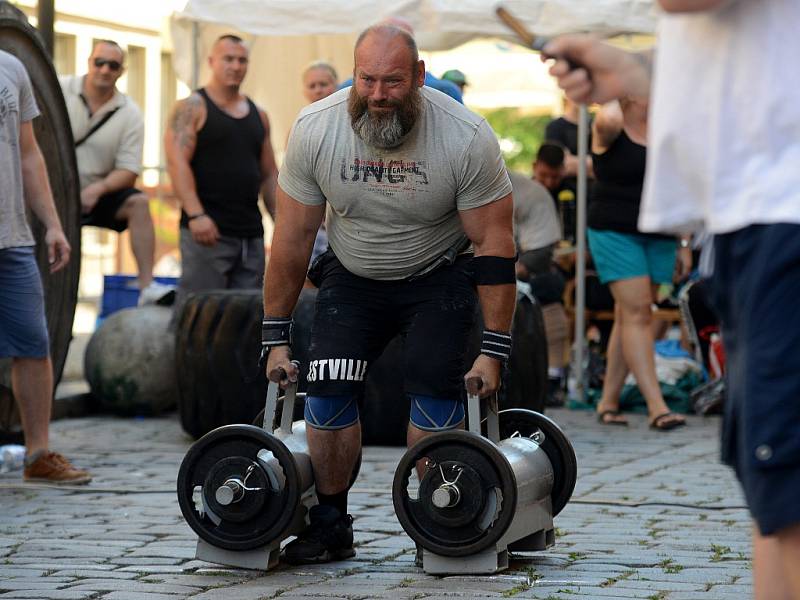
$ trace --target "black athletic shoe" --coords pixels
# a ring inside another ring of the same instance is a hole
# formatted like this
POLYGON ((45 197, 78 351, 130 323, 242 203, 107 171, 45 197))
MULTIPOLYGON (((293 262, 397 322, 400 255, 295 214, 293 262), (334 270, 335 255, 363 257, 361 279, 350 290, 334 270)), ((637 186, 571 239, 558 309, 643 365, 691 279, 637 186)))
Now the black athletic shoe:
POLYGON ((297 538, 286 546, 283 551, 283 558, 285 562, 295 565, 321 563, 345 559, 354 556, 353 541, 352 517, 348 515, 342 516, 335 507, 324 505, 316 505, 309 510, 310 524, 297 538))

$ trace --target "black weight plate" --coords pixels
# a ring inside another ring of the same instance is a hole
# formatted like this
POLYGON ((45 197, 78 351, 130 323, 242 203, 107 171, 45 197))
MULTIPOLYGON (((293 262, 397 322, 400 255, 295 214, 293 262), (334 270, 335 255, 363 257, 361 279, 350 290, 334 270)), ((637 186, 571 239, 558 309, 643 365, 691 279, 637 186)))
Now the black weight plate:
POLYGON ((179 505, 186 521, 199 536, 212 545, 231 550, 248 550, 260 547, 281 538, 292 521, 300 500, 298 467, 292 455, 281 441, 261 429, 250 425, 226 425, 208 433, 192 445, 181 463, 177 481, 177 490, 179 505), (283 489, 265 494, 264 509, 250 519, 243 522, 230 521, 223 519, 217 525, 207 512, 202 517, 195 508, 193 497, 195 487, 203 487, 209 475, 219 462, 231 457, 241 457, 257 463, 257 454, 264 449, 273 453, 284 473, 285 483, 283 489))
POLYGON ((507 459, 491 441, 474 434, 459 430, 434 434, 419 441, 406 452, 399 462, 394 478, 392 491, 393 501, 397 517, 404 529, 413 540, 431 552, 444 556, 466 556, 476 554, 494 544, 505 532, 511 523, 516 509, 517 495, 517 486, 513 471, 507 459), (408 492, 409 478, 418 461, 427 458, 437 464, 455 463, 469 465, 481 478, 482 507, 491 509, 490 496, 498 489, 502 495, 497 516, 492 524, 484 529, 478 526, 477 520, 459 527, 449 527, 430 517, 424 505, 425 499, 412 499, 408 492))
POLYGON ((484 509, 486 502, 483 486, 483 482, 479 474, 469 465, 452 461, 445 461, 434 469, 428 470, 419 485, 419 498, 430 498, 435 490, 444 483, 442 472, 446 475, 448 481, 457 483, 461 493, 459 502, 454 507, 438 508, 431 502, 423 502, 423 508, 430 518, 435 522, 450 528, 463 526, 475 521, 484 509))
POLYGON ((539 430, 544 434, 545 439, 540 446, 547 456, 553 468, 554 478, 553 489, 551 493, 553 516, 558 515, 570 499, 575 488, 577 476, 577 460, 573 446, 559 426, 551 419, 540 413, 524 409, 507 409, 499 412, 499 419, 500 439, 507 439, 516 432, 523 436, 527 437, 539 430))
POLYGON ((257 517, 262 511, 271 491, 267 476, 260 464, 244 456, 232 456, 223 458, 211 467, 203 485, 205 499, 211 512, 226 521, 242 523, 257 517), (216 492, 229 478, 234 478, 243 482, 249 490, 245 491, 240 499, 227 505, 220 504, 216 498, 216 492))

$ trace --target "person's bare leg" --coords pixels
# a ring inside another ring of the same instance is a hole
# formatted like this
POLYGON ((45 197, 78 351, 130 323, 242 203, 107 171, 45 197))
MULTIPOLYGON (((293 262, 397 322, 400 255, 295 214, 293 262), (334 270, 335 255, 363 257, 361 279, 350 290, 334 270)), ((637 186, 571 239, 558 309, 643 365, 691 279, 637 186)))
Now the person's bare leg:
POLYGON ((53 387, 52 365, 50 357, 44 358, 14 358, 12 362, 11 376, 13 393, 19 408, 22 427, 25 435, 26 450, 29 455, 39 450, 46 450, 48 446, 49 425, 51 414, 53 387))
POLYGON ((154 227, 149 207, 149 198, 144 194, 136 194, 129 197, 115 215, 118 219, 127 221, 130 234, 131 248, 137 263, 139 290, 144 289, 153 281, 153 274, 155 247, 155 240, 154 227))
POLYGON ((795 600, 800 600, 800 524, 796 524, 792 526, 778 531, 775 536, 778 542, 780 557, 783 569, 783 579, 787 587, 790 592, 789 597, 795 600))
POLYGON ((669 411, 661 392, 655 369, 654 343, 652 324, 652 301, 650 277, 644 276, 612 282, 610 288, 616 303, 620 307, 622 324, 621 333, 622 352, 629 369, 633 372, 640 390, 645 399, 650 420, 669 411))
MULTIPOLYGON (((407 447, 410 448, 421 440, 434 434, 436 432, 433 432, 422 430, 416 427, 409 422, 407 429, 407 447)), ((417 460, 416 468, 418 479, 421 481, 424 476, 426 468, 426 459, 417 460)), ((464 422, 462 421, 458 428, 460 429, 464 429, 464 422)))
MULTIPOLYGON (((800 595, 792 596, 787 575, 796 574, 798 562, 794 562, 791 569, 787 569, 786 556, 782 556, 782 545, 777 536, 762 536, 754 525, 752 538, 753 548, 753 564, 754 596, 755 600, 800 600, 800 595)), ((794 561, 799 560, 796 554, 794 561)))
MULTIPOLYGON (((601 399, 596 408, 598 413, 605 411, 615 411, 619 409, 620 395, 629 370, 623 354, 621 331, 621 313, 619 305, 615 303, 615 318, 609 338, 606 354, 606 370, 602 390, 601 399)), ((613 421, 626 422, 624 418, 609 415, 603 419, 607 422, 613 421)))
POLYGON ((344 491, 348 488, 351 476, 361 449, 361 427, 360 422, 346 428, 335 430, 322 430, 307 426, 306 433, 310 456, 314 472, 315 485, 317 492, 327 495, 333 495, 344 491))

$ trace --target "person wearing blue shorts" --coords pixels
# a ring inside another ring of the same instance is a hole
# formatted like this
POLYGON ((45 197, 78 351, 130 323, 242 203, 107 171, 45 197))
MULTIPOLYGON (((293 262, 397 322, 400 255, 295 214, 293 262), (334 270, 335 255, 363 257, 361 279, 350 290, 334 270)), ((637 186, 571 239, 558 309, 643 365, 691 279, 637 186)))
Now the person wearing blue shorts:
POLYGON ((722 459, 736 469, 753 519, 753 590, 756 600, 800 600, 800 340, 800 312, 796 309, 800 288, 800 85, 796 64, 800 43, 796 25, 800 20, 800 4, 794 0, 747 2, 738 0, 658 0, 665 13, 660 19, 658 49, 654 56, 628 53, 587 36, 565 36, 545 46, 547 55, 563 57, 549 71, 575 102, 605 102, 625 94, 650 102, 648 173, 639 225, 642 231, 675 231, 702 224, 714 237, 715 269, 710 281, 714 301, 721 317, 723 342, 727 356, 728 395, 723 422, 722 459))
POLYGON ((22 63, 10 54, 0 50, 0 358, 12 357, 12 392, 18 404, 26 443, 24 480, 76 484, 92 480, 88 472, 75 468, 63 456, 48 449, 48 433, 53 390, 53 376, 45 318, 43 290, 34 253, 35 241, 26 219, 26 205, 43 224, 51 273, 63 269, 70 259, 70 247, 62 229, 50 190, 44 161, 33 132, 32 121, 39 113, 28 76, 22 63))
MULTIPOLYGON (((676 241, 674 237, 640 233, 637 225, 645 168, 646 105, 625 99, 606 104, 594 119, 592 141, 592 157, 596 179, 588 212, 588 241, 596 269, 602 283, 608 283, 615 302, 615 317, 607 349, 607 365, 601 399, 596 408, 600 423, 612 425, 627 425, 627 420, 619 412, 619 399, 627 373, 631 371, 646 402, 651 427, 661 432, 685 425, 685 418, 671 412, 665 403, 656 374, 652 324, 652 306, 657 285, 672 282, 676 266, 676 241)), ((680 275, 689 270, 691 254, 687 243, 680 253, 680 275)))

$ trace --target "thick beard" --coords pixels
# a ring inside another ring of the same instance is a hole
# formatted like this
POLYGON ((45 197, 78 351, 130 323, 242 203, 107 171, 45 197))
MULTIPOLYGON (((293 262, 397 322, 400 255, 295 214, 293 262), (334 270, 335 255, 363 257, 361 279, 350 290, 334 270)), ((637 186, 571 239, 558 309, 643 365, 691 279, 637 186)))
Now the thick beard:
POLYGON ((353 130, 363 142, 372 147, 383 149, 395 148, 401 144, 406 136, 411 130, 419 117, 421 106, 421 94, 419 88, 413 87, 405 98, 401 100, 387 100, 377 106, 392 106, 396 109, 388 113, 382 113, 374 114, 369 111, 369 103, 368 99, 360 97, 353 86, 350 92, 348 102, 348 110, 353 130))

